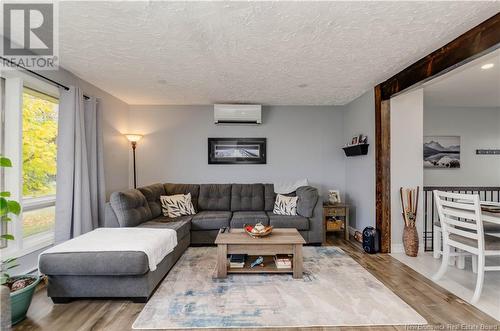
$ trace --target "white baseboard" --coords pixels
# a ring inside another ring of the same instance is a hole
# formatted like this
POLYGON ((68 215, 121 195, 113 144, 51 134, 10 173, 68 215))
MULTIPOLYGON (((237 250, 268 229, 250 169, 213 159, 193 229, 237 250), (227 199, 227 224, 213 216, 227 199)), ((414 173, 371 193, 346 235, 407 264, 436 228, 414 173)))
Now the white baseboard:
POLYGON ((353 228, 351 225, 349 228, 349 234, 352 236, 354 236, 354 232, 358 231, 360 232, 362 231, 357 230, 359 229, 353 228))
POLYGON ((349 225, 348 231, 349 229, 349 233, 351 236, 355 236, 354 235, 356 231, 362 232, 358 230, 357 229, 350 226, 349 225))
POLYGON ((352 236, 354 236, 354 233, 357 231, 362 232, 357 229, 350 226, 349 227, 349 234, 352 236))
MULTIPOLYGON (((404 247, 402 243, 398 243, 396 244, 392 243, 391 246, 391 253, 404 253, 404 247)), ((362 233, 362 231, 350 226, 349 227, 349 232, 351 236, 354 236, 354 234, 357 230, 358 231, 362 233)), ((419 244, 419 253, 423 253, 424 252, 424 248, 423 241, 420 241, 419 244)))
POLYGON ((391 253, 404 253, 404 248, 403 244, 391 244, 391 253))
MULTIPOLYGON (((405 246, 401 243, 396 244, 392 243, 391 246, 391 253, 403 253, 405 252, 404 247, 405 246)), ((419 253, 423 253, 424 251, 424 249, 423 242, 419 242, 419 253)))
MULTIPOLYGON (((398 244, 392 243, 391 246, 391 253, 404 253, 404 247, 402 243, 396 243, 398 244)), ((362 231, 350 226, 349 227, 349 232, 351 236, 354 236, 354 234, 357 230, 358 231, 362 233, 362 231)), ((423 241, 420 241, 419 244, 419 253, 423 253, 424 252, 424 248, 423 241)))

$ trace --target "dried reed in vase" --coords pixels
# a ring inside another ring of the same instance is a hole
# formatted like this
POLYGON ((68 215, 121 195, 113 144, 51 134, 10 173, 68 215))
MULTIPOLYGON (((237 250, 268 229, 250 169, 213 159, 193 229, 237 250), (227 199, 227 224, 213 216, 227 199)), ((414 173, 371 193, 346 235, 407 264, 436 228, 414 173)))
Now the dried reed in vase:
POLYGON ((400 190, 401 203, 403 212, 402 213, 405 225, 403 232, 403 245, 407 256, 415 257, 418 255, 419 245, 418 233, 416 227, 417 214, 419 197, 419 186, 415 189, 405 189, 401 187, 400 190))
POLYGON ((402 209, 402 213, 404 222, 406 227, 416 227, 417 214, 419 198, 419 186, 415 189, 411 188, 406 188, 400 187, 400 194, 402 209))

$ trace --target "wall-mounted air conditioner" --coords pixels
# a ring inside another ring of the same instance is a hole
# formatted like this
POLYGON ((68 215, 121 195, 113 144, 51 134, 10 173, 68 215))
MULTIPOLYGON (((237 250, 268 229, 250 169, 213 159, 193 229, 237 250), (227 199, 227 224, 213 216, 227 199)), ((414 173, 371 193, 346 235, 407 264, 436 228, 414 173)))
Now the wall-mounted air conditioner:
POLYGON ((260 105, 229 104, 214 104, 214 124, 251 124, 256 125, 262 123, 262 106, 260 105))

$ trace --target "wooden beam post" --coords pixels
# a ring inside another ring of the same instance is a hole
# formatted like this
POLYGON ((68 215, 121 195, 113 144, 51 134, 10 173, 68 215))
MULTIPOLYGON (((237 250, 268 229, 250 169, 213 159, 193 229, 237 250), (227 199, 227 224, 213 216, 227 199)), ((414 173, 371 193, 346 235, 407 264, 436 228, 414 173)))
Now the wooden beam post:
POLYGON ((426 56, 398 73, 381 84, 382 100, 388 100, 393 96, 411 87, 422 84, 427 81, 439 75, 441 75, 477 58, 499 47, 500 45, 500 13, 497 14, 463 34, 449 43, 426 56))
POLYGON ((390 253, 391 233, 391 202, 390 179, 390 101, 383 101, 381 97, 381 85, 375 86, 375 125, 376 181, 376 226, 381 234, 381 253, 390 253))

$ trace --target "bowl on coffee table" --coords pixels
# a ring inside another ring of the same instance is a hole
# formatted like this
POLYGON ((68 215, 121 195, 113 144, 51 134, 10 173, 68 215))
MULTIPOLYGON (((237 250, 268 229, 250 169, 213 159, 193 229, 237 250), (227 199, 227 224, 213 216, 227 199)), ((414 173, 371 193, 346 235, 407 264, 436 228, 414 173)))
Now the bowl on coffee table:
POLYGON ((245 232, 250 236, 254 238, 259 238, 267 236, 271 234, 273 229, 273 226, 266 226, 261 223, 257 223, 255 226, 245 224, 244 227, 245 232))

